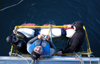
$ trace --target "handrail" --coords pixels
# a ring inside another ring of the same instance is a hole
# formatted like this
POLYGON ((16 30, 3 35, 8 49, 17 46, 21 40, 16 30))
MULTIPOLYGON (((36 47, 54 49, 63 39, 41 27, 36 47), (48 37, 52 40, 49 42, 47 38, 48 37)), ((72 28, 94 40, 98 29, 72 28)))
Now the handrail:
POLYGON ((11 52, 13 52, 13 46, 11 46, 11 52))
MULTIPOLYGON (((83 28, 85 31, 85 37, 87 42, 87 46, 88 46, 87 52, 79 52, 76 54, 81 55, 87 55, 91 54, 90 44, 89 41, 88 37, 85 26, 83 26, 83 28)), ((20 28, 50 28, 50 25, 46 26, 15 26, 15 29, 20 28)), ((63 28, 69 27, 67 26, 51 26, 53 29, 54 27, 57 28, 59 27, 60 28, 64 27, 63 28)), ((62 54, 65 55, 75 55, 75 53, 64 53, 66 54, 62 54)), ((11 53, 13 49, 12 50, 13 46, 12 45, 11 49, 11 53)), ((29 55, 21 55, 24 56, 31 56, 29 55)), ((12 56, 14 56, 13 54, 12 56)))
POLYGON ((91 45, 89 43, 89 41, 87 33, 85 26, 83 26, 83 28, 85 31, 85 35, 87 43, 87 45, 91 45))
MULTIPOLYGON (((20 28, 49 28, 50 27, 49 25, 47 26, 15 26, 15 29, 20 28)), ((69 26, 52 26, 51 25, 52 28, 56 27, 54 28, 63 28, 64 27, 64 28, 69 26)))

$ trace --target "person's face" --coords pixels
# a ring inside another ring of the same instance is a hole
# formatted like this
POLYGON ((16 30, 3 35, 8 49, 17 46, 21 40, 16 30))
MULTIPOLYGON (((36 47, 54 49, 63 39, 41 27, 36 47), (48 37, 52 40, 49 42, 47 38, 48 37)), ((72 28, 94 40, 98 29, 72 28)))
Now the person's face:
POLYGON ((73 28, 76 32, 76 27, 74 26, 73 27, 73 28))
POLYGON ((42 47, 41 46, 37 46, 34 48, 34 52, 38 53, 39 54, 43 53, 42 52, 42 47))

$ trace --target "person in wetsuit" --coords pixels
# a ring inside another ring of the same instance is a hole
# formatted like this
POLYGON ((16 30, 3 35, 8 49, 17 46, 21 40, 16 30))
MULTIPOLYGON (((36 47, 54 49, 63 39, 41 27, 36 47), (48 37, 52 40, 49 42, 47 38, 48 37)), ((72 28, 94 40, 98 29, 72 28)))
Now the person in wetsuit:
POLYGON ((74 23, 73 26, 72 26, 75 31, 76 31, 69 41, 69 46, 62 50, 56 53, 58 56, 63 55, 61 54, 67 53, 78 52, 80 49, 84 41, 85 37, 85 32, 83 28, 83 23, 80 21, 78 21, 74 23))
POLYGON ((13 30, 13 34, 12 35, 7 37, 6 40, 8 42, 12 44, 10 45, 14 45, 12 46, 20 52, 23 53, 27 53, 27 48, 26 50, 27 46, 26 48, 27 41, 28 41, 26 36, 20 32, 16 31, 18 30, 13 30), (21 36, 21 40, 17 38, 16 34, 20 35, 21 36))
POLYGON ((27 51, 31 54, 31 57, 33 60, 37 60, 41 56, 41 57, 49 57, 53 55, 55 53, 56 49, 54 45, 51 41, 49 41, 49 36, 48 36, 44 39, 44 35, 43 34, 41 34, 31 39, 31 40, 28 41, 28 43, 27 43, 27 51), (48 43, 49 42, 49 43, 48 43))

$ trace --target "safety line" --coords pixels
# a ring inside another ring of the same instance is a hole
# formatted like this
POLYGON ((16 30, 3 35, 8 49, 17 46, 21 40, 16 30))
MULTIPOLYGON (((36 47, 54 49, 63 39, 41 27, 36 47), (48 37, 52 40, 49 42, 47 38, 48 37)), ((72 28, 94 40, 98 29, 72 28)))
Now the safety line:
POLYGON ((17 55, 25 60, 26 60, 27 63, 30 64, 28 60, 22 56, 16 53, 10 53, 8 54, 13 54, 17 55))
POLYGON ((0 11, 2 11, 9 8, 13 7, 20 4, 23 0, 20 1, 16 4, 14 4, 10 6, 8 6, 4 8, 0 9, 0 11))

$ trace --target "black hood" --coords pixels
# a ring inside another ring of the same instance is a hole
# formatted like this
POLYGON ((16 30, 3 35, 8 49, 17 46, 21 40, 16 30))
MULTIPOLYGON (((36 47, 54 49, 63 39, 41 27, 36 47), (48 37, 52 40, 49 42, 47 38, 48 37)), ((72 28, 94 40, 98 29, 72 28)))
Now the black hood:
POLYGON ((75 28, 76 26, 76 31, 81 30, 83 30, 83 23, 80 21, 78 21, 74 23, 75 28))

